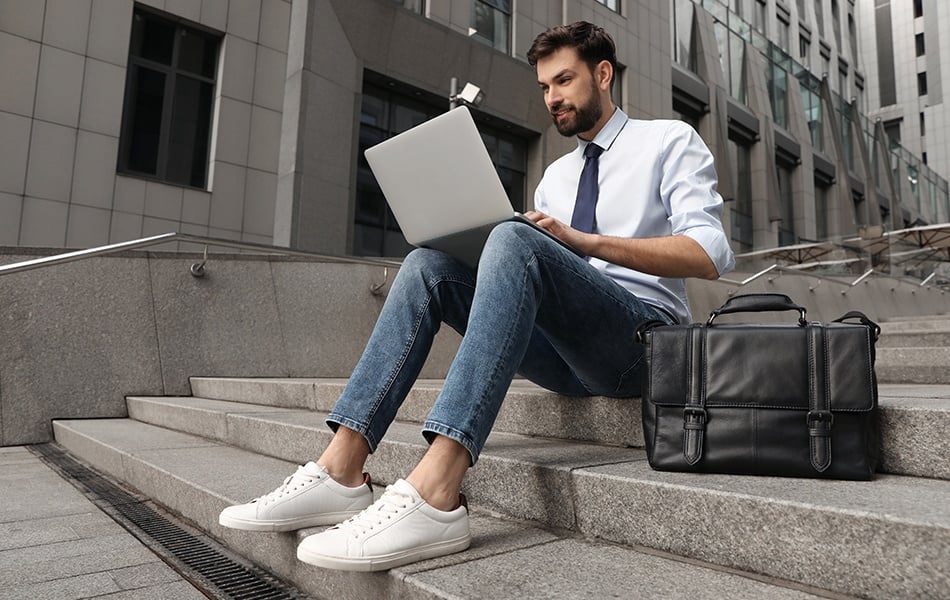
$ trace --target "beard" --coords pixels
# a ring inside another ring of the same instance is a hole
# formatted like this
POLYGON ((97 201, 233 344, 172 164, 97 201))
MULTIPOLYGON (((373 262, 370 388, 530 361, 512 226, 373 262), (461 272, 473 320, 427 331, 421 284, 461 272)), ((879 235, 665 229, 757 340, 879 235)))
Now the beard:
POLYGON ((568 104, 558 104, 551 108, 552 117, 556 128, 560 134, 566 137, 571 137, 593 129, 603 115, 603 109, 599 101, 596 85, 592 85, 590 94, 586 101, 580 106, 572 106, 568 104), (573 108, 573 117, 569 116, 561 122, 553 114, 564 108, 573 108))

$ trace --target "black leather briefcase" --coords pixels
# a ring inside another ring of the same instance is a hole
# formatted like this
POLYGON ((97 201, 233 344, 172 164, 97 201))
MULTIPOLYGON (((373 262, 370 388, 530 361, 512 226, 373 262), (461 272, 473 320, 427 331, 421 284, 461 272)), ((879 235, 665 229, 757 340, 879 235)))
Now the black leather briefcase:
POLYGON ((754 294, 734 297, 712 313, 706 324, 663 326, 648 322, 638 332, 646 350, 642 405, 646 451, 651 467, 660 470, 869 480, 874 474, 879 452, 874 344, 881 328, 856 311, 828 324, 810 323, 805 318, 806 311, 783 294, 754 294), (798 324, 714 324, 720 314, 786 310, 799 311, 798 324))

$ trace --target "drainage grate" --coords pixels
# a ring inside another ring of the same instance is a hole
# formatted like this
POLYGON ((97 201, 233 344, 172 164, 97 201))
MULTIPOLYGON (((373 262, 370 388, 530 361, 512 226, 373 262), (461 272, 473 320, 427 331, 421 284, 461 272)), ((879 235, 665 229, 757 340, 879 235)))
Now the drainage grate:
POLYGON ((220 600, 280 600, 303 599, 308 597, 259 568, 236 557, 215 541, 175 520, 145 499, 136 497, 70 456, 56 443, 29 446, 32 452, 78 489, 100 508, 147 546, 168 564, 208 597, 220 600))

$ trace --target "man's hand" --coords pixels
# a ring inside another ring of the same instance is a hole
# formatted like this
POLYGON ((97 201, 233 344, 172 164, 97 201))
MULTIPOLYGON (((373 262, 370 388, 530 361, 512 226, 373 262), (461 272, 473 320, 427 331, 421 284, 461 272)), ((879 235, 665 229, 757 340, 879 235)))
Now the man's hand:
POLYGON ((696 277, 708 279, 717 279, 719 274, 714 264, 700 244, 686 235, 636 239, 605 236, 581 232, 546 214, 536 211, 528 211, 524 216, 585 255, 655 276, 674 278, 696 277))
POLYGON ((527 218, 556 237, 560 239, 583 254, 590 255, 592 238, 597 237, 592 234, 581 232, 548 215, 538 211, 529 211, 523 214, 527 218))

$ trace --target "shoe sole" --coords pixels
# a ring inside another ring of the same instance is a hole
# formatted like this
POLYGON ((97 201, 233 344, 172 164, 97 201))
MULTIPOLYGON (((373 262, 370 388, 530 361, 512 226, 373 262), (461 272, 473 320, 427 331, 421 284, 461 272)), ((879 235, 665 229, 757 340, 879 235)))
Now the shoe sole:
POLYGON ((219 524, 229 528, 248 531, 263 532, 288 532, 311 527, 335 525, 361 512, 362 508, 357 510, 324 514, 314 516, 276 521, 262 521, 241 519, 224 515, 219 515, 219 524))
POLYGON ((469 548, 471 543, 471 534, 451 540, 435 543, 382 556, 359 558, 350 558, 329 556, 312 552, 302 543, 298 546, 297 555, 298 560, 311 565, 325 568, 348 571, 366 572, 386 570, 423 560, 439 557, 463 551, 469 548))

